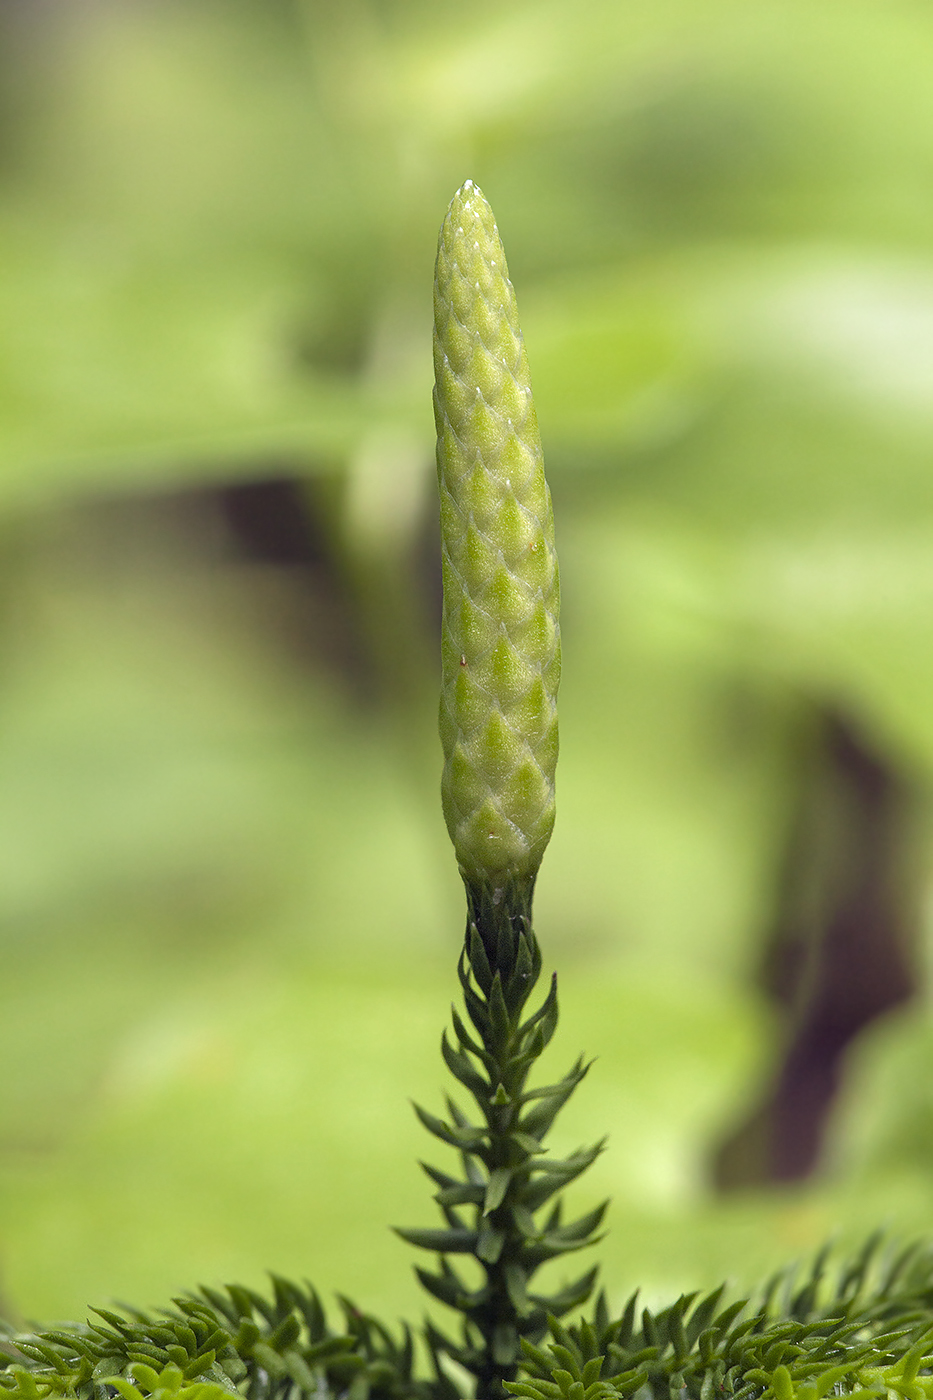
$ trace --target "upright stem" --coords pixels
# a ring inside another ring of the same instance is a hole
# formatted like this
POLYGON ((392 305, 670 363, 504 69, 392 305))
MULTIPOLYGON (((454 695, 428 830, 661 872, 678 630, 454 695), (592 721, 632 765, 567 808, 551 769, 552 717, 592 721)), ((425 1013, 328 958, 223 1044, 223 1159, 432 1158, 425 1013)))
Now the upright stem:
MULTIPOLYGON (((490 1209, 488 1188, 476 1251, 486 1273, 487 1302, 475 1319, 485 1344, 483 1361, 477 1373, 477 1397, 503 1397, 503 1382, 515 1379, 521 1322, 528 1309, 522 1256, 525 1239, 515 1220, 516 1177, 525 1175, 535 1148, 516 1140, 523 1091, 534 1056, 522 1053, 525 1042, 540 1016, 528 1028, 521 1025, 521 1014, 540 976, 541 957, 531 923, 531 888, 513 888, 507 901, 500 898, 498 904, 487 888, 468 888, 468 915, 465 942, 458 969, 469 1014, 481 1036, 486 1055, 491 1095, 481 1106, 489 1128, 489 1180, 508 1180, 501 1202, 490 1209), (471 1014, 480 1008, 470 1006, 471 974, 483 1000, 481 1016, 471 1014)), ((550 999, 556 1024, 557 1010, 555 978, 550 999)))
POLYGON ((606 1204, 563 1227, 559 1199, 540 1222, 534 1218, 539 1209, 596 1159, 601 1143, 561 1161, 543 1160, 543 1140, 560 1109, 588 1070, 581 1058, 558 1084, 527 1090, 530 1071, 556 1029, 558 1014, 555 978, 542 1005, 523 1021, 523 1011, 541 972, 541 956, 531 923, 532 880, 511 881, 503 888, 485 884, 469 884, 467 930, 458 970, 469 1027, 456 1011, 452 1014, 457 1046, 442 1038, 442 1052, 449 1069, 474 1098, 482 1119, 475 1124, 448 1098, 450 1123, 416 1108, 423 1124, 437 1137, 459 1149, 464 1175, 460 1179, 425 1165, 426 1172, 440 1189, 435 1196, 445 1218, 447 1229, 399 1231, 407 1241, 440 1254, 438 1273, 417 1269, 424 1288, 463 1316, 463 1342, 457 1344, 429 1324, 428 1338, 435 1360, 447 1354, 476 1376, 478 1400, 505 1400, 504 1383, 515 1378, 523 1338, 536 1341, 545 1331, 548 1314, 560 1315, 587 1298, 596 1279, 595 1268, 551 1297, 529 1292, 531 1276, 549 1259, 592 1243, 606 1204), (484 1271, 481 1286, 471 1289, 449 1262, 449 1254, 472 1254, 484 1271))

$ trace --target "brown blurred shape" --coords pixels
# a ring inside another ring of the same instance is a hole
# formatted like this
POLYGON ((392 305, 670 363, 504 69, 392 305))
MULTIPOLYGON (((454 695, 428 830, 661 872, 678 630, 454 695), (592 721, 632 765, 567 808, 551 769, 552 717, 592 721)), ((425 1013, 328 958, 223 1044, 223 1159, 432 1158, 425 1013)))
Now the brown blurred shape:
POLYGON ((913 790, 896 768, 842 712, 818 708, 800 766, 799 797, 788 840, 775 917, 759 971, 758 982, 777 1009, 784 1026, 784 1048, 773 1077, 755 1108, 717 1149, 713 1164, 714 1184, 721 1192, 805 1178, 818 1167, 828 1120, 842 1078, 846 1048, 870 1022, 910 998, 918 986, 912 950, 916 920, 911 862, 913 790))

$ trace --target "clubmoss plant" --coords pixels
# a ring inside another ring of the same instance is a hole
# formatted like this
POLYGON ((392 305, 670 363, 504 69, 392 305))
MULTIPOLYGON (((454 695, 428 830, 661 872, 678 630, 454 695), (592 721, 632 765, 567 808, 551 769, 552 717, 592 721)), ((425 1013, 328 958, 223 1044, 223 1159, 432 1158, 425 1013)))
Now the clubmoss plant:
POLYGON ((273 1276, 271 1297, 241 1285, 200 1289, 174 1299, 171 1306, 155 1312, 95 1308, 93 1321, 29 1334, 0 1326, 0 1394, 26 1400, 59 1396, 93 1400, 218 1400, 231 1395, 252 1400, 296 1400, 300 1397, 345 1397, 349 1400, 431 1400, 431 1385, 414 1379, 414 1342, 407 1327, 398 1342, 383 1325, 341 1297, 343 1326, 331 1327, 315 1289, 273 1276))
POLYGON ((825 1400, 933 1400, 933 1250, 917 1245, 893 1257, 877 1237, 834 1272, 821 1254, 804 1280, 779 1274, 753 1300, 689 1294, 658 1312, 638 1308, 636 1293, 615 1318, 603 1293, 577 1323, 560 1321, 594 1289, 595 1268, 548 1296, 531 1287, 540 1265, 592 1243, 605 1207, 564 1225, 559 1194, 597 1157, 600 1143, 557 1161, 545 1154, 544 1141, 559 1111, 588 1070, 580 1059, 559 1083, 529 1088, 529 1074, 557 1027, 556 982, 533 1013, 524 1012, 542 968, 531 917, 535 877, 553 825, 559 664, 558 585, 552 519, 515 301, 493 216, 479 189, 468 181, 454 198, 441 232, 435 284, 436 409, 445 589, 441 721, 444 810, 467 891, 467 924, 458 970, 466 1014, 453 1013, 453 1040, 442 1037, 443 1060, 475 1105, 470 1114, 449 1099, 447 1120, 417 1108, 425 1128, 459 1155, 458 1173, 426 1165, 444 1225, 399 1231, 410 1242, 439 1256, 435 1268, 417 1270, 427 1292, 460 1314, 461 1334, 454 1340, 430 1322, 421 1337, 432 1368, 423 1373, 413 1330, 404 1323, 399 1335, 341 1298, 342 1322, 332 1328, 314 1288, 273 1277, 270 1296, 236 1285, 188 1292, 160 1311, 95 1310, 94 1320, 28 1333, 0 1323, 0 1400, 48 1400, 460 1400, 453 1362, 474 1377, 477 1400, 705 1400, 825 1400), (451 1261, 459 1255, 479 1267, 472 1281, 451 1261))
POLYGON ((515 297, 493 213, 478 187, 468 180, 453 198, 439 236, 434 293, 435 408, 444 587, 440 729, 444 753, 443 808, 467 892, 467 925, 459 972, 467 1020, 453 1012, 454 1045, 442 1037, 445 1064, 476 1102, 477 1119, 448 1099, 449 1122, 416 1109, 431 1134, 460 1151, 460 1177, 426 1166, 445 1220, 444 1228, 400 1231, 406 1240, 440 1255, 437 1271, 417 1270, 425 1289, 463 1315, 463 1336, 457 1343, 431 1327, 430 1344, 476 1376, 479 1400, 501 1400, 503 1383, 516 1376, 522 1340, 543 1337, 549 1315, 560 1315, 587 1298, 596 1280, 593 1268, 550 1297, 530 1290, 532 1277, 543 1263, 593 1242, 606 1205, 562 1225, 560 1191, 594 1161, 601 1143, 559 1161, 545 1157, 544 1139, 560 1109, 588 1070, 581 1059, 558 1084, 529 1089, 529 1074, 557 1026, 556 982, 537 1011, 525 1018, 524 1010, 541 972, 541 956, 530 918, 535 877, 553 826, 560 652, 558 617, 559 587, 552 512, 515 297), (481 1283, 471 1287, 449 1258, 471 1254, 481 1267, 481 1283))
POLYGON ((830 1270, 827 1250, 821 1251, 802 1280, 792 1270, 775 1274, 756 1298, 725 1301, 723 1286, 707 1295, 689 1294, 659 1312, 637 1308, 637 1291, 613 1320, 601 1295, 591 1316, 568 1328, 551 1319, 551 1343, 546 1349, 523 1343, 525 1377, 505 1389, 528 1400, 621 1400, 637 1394, 640 1400, 710 1400, 727 1395, 734 1400, 821 1400, 827 1396, 848 1396, 863 1400, 932 1400, 933 1387, 933 1258, 928 1247, 913 1245, 898 1253, 885 1248, 881 1235, 873 1235, 855 1257, 830 1270))
MULTIPOLYGON (((727 1300, 723 1287, 703 1297, 693 1293, 656 1312, 638 1308, 635 1294, 615 1319, 601 1294, 590 1315, 569 1326, 552 1319, 548 1346, 523 1342, 519 1378, 505 1389, 528 1400, 717 1400, 820 1400, 834 1396, 863 1400, 933 1400, 933 1253, 919 1244, 895 1254, 877 1235, 853 1258, 830 1268, 824 1251, 802 1278, 790 1271, 773 1277, 755 1298, 727 1300)), ((230 1396, 253 1400, 456 1400, 460 1393, 442 1373, 419 1380, 411 1332, 406 1328, 398 1342, 384 1326, 342 1299, 343 1325, 332 1330, 315 1290, 273 1277, 271 1296, 238 1286, 195 1290, 158 1312, 99 1310, 92 1322, 26 1334, 0 1325, 0 1392, 14 1400, 220 1400, 230 1396)))

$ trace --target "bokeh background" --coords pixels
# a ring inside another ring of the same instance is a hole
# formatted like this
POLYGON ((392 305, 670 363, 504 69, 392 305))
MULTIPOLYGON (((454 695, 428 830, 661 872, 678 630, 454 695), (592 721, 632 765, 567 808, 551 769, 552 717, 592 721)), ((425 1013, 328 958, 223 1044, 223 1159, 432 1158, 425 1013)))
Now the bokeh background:
POLYGON ((609 1134, 608 1148, 575 1202, 613 1196, 604 1278, 613 1302, 639 1281, 650 1299, 803 1258, 828 1235, 858 1241, 877 1223, 902 1236, 933 1226, 933 1034, 927 989, 933 708, 933 10, 919 0, 429 0, 0 0, 0 1293, 10 1314, 49 1320, 117 1297, 150 1305, 199 1280, 260 1282, 268 1266, 393 1317, 421 1314, 410 1251, 386 1227, 433 1223, 411 1095, 436 1110, 445 1081, 437 1046, 453 988, 464 901, 439 811, 435 721, 439 601, 430 401, 430 275, 437 229, 451 193, 471 175, 494 203, 519 294, 557 516, 565 593, 559 821, 538 887, 537 922, 548 965, 561 969, 564 1023, 550 1062, 557 1073, 583 1048, 598 1059, 556 1135, 558 1148, 609 1134))

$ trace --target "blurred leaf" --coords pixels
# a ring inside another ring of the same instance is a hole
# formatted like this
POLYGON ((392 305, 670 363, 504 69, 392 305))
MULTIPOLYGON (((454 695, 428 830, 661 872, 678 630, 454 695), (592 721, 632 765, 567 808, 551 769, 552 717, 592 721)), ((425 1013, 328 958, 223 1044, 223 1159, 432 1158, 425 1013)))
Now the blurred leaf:
POLYGON ((22 230, 15 238, 9 228, 0 231, 0 497, 7 507, 54 493, 150 486, 155 482, 228 479, 239 470, 256 476, 256 461, 273 463, 292 457, 325 466, 348 453, 369 431, 402 425, 424 435, 426 411, 405 397, 388 403, 356 380, 307 371, 288 337, 298 331, 296 308, 307 301, 307 288, 280 267, 241 259, 221 263, 207 251, 189 253, 189 263, 171 265, 138 258, 119 247, 67 247, 22 230))

